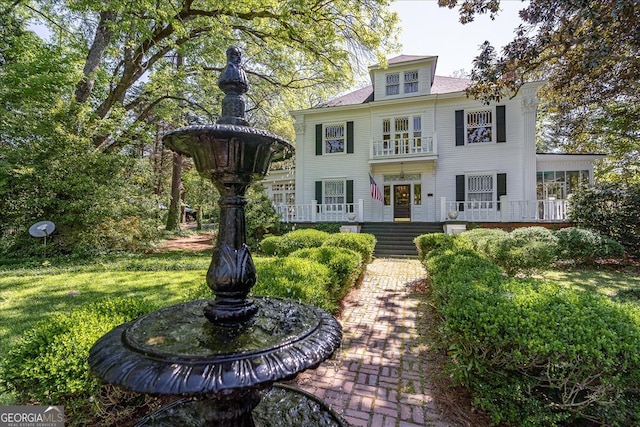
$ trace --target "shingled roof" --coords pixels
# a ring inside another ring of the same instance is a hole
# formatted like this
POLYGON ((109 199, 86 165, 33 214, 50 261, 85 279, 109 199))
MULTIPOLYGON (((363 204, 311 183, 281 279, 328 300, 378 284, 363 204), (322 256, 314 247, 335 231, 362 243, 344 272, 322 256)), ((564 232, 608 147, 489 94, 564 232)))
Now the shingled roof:
MULTIPOLYGON (((374 95, 373 84, 367 86, 334 99, 318 105, 316 108, 321 108, 341 106, 363 104, 374 101, 374 95)), ((442 76, 435 76, 433 84, 431 88, 431 94, 443 94, 463 91, 471 85, 471 80, 463 78, 448 77, 442 76)), ((401 57, 407 58, 406 55, 401 57)))

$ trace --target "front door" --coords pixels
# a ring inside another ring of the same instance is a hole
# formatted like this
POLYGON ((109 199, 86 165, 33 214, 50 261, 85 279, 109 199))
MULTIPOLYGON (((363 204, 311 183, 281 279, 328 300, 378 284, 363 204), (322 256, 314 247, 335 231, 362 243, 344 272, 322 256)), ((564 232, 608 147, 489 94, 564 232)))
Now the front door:
POLYGON ((394 221, 411 221, 411 208, 410 189, 410 185, 394 185, 394 221))

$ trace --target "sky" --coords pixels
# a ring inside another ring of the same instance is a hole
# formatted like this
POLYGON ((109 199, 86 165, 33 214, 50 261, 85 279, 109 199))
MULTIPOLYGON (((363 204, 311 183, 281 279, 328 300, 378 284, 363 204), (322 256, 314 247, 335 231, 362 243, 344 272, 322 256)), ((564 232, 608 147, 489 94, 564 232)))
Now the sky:
POLYGON ((493 22, 488 15, 478 15, 474 21, 464 25, 459 22, 458 10, 438 7, 437 0, 395 0, 391 5, 391 9, 399 14, 401 31, 400 42, 404 46, 390 57, 402 54, 427 56, 431 55, 438 56, 436 75, 449 76, 455 71, 464 69, 467 73, 471 71, 473 58, 479 54, 479 47, 486 39, 500 51, 503 46, 514 39, 516 29, 521 22, 517 12, 527 6, 520 0, 502 0, 500 4, 501 10, 493 22))

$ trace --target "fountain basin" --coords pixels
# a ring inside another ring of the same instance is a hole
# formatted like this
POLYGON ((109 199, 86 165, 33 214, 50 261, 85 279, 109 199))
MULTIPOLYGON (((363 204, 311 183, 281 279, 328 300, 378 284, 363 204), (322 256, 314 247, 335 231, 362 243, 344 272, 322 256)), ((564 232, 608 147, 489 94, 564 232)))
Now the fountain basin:
POLYGON ((271 161, 282 160, 293 155, 293 147, 285 140, 279 136, 267 131, 247 126, 224 124, 183 127, 167 133, 163 138, 165 145, 176 152, 193 157, 197 169, 202 176, 208 179, 233 179, 237 176, 262 178, 267 173, 271 161))
POLYGON ((223 396, 252 388, 267 388, 274 382, 292 378, 298 373, 317 366, 339 347, 342 336, 341 326, 333 316, 318 308, 279 298, 255 297, 254 302, 258 307, 258 313, 248 321, 234 327, 213 324, 203 314, 209 300, 193 301, 165 308, 118 327, 101 338, 90 351, 89 362, 93 372, 104 381, 137 392, 157 394, 198 395, 204 394, 223 396))

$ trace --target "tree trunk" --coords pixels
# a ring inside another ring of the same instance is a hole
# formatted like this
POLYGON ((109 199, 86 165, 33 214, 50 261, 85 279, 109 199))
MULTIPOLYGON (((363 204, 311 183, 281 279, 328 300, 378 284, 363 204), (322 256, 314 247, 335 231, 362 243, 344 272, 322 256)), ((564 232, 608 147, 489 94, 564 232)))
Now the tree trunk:
POLYGON ((96 29, 96 33, 88 54, 83 71, 83 79, 77 84, 75 94, 76 101, 80 103, 85 103, 88 99, 93 88, 95 80, 95 73, 101 62, 104 53, 111 40, 113 33, 110 27, 116 17, 116 13, 112 11, 104 11, 100 13, 100 20, 96 29))
POLYGON ((173 153, 172 179, 171 182, 171 197, 166 226, 166 231, 180 231, 181 207, 181 191, 182 184, 181 180, 182 166, 182 155, 177 153, 173 153))

